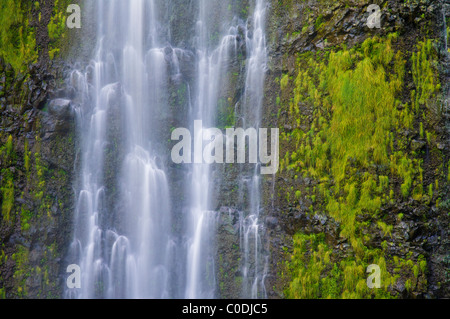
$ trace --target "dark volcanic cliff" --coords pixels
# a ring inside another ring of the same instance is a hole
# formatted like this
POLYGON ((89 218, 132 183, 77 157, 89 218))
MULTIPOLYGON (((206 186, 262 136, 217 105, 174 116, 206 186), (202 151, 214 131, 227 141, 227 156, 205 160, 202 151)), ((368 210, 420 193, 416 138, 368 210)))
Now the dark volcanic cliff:
POLYGON ((71 68, 58 57, 67 56, 67 48, 76 36, 65 29, 63 15, 68 1, 3 1, 1 5, 2 22, 0 69, 0 111, 1 115, 0 130, 0 200, 1 212, 0 235, 1 250, 0 265, 0 298, 60 298, 64 272, 63 261, 72 231, 74 165, 76 156, 75 118, 69 101, 56 99, 68 95, 64 80, 71 68))
POLYGON ((286 1, 271 2, 268 29, 271 63, 266 85, 266 124, 280 127, 282 132, 280 158, 282 169, 275 181, 267 180, 266 197, 274 196, 273 202, 268 200, 267 248, 271 254, 271 275, 267 283, 270 297, 307 298, 359 298, 363 297, 440 298, 449 296, 449 146, 448 69, 449 55, 446 42, 448 32, 449 4, 444 1, 373 1, 381 7, 381 29, 371 29, 366 26, 370 1, 286 1), (366 267, 375 263, 381 267, 381 288, 370 290, 366 284, 366 267))
MULTIPOLYGON (((449 55, 447 44, 450 4, 445 0, 372 1, 381 7, 381 29, 366 26, 370 1, 272 0, 268 2, 266 34, 270 54, 265 86, 263 127, 280 127, 280 172, 264 179, 262 190, 263 241, 269 264, 265 285, 269 298, 448 298, 450 280, 449 263, 450 160, 449 55), (381 268, 381 289, 368 289, 366 268, 372 263, 381 268)), ((58 298, 62 296, 66 263, 64 259, 71 238, 78 149, 75 119, 70 103, 74 93, 66 81, 73 61, 85 62, 95 44, 82 41, 92 29, 89 21, 83 20, 84 35, 64 28, 65 9, 69 1, 40 0, 36 2, 1 0, 0 97, 0 298, 58 298)), ((236 169, 226 167, 218 176, 216 207, 221 216, 217 236, 217 291, 222 298, 239 298, 242 285, 239 239, 239 201, 236 169)), ((175 47, 188 46, 184 33, 193 31, 193 6, 186 6, 185 15, 174 15, 167 9, 175 47)), ((168 124, 163 140, 171 127, 178 127, 186 111, 186 89, 179 85, 172 88, 171 104, 175 105, 174 117, 164 119, 168 124)), ((239 104, 245 79, 235 76, 220 95, 232 98, 233 105, 239 104)), ((175 210, 182 210, 183 200, 179 194, 184 186, 176 177, 171 177, 175 210)), ((180 66, 187 82, 193 77, 192 60, 180 66)), ((248 1, 236 1, 245 20, 248 1)), ((238 75, 245 61, 238 61, 230 70, 238 75)), ((173 164, 169 170, 169 176, 179 176, 179 167, 173 164)), ((177 0, 172 6, 183 6, 186 2, 177 0)))

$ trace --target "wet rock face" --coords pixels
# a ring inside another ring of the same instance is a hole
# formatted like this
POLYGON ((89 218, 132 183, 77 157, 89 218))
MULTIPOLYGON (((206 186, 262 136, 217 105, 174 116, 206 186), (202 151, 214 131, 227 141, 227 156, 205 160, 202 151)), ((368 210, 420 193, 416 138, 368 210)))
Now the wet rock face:
POLYGON ((368 19, 372 12, 368 11, 371 1, 351 1, 345 4, 334 1, 315 1, 303 2, 299 1, 285 2, 280 5, 272 5, 274 15, 269 23, 277 24, 277 27, 271 26, 269 32, 278 37, 278 41, 273 41, 272 45, 278 46, 293 53, 295 51, 316 50, 343 44, 350 46, 361 42, 362 38, 403 30, 410 26, 416 27, 439 14, 442 3, 434 3, 428 0, 424 1, 415 0, 406 2, 388 1, 381 9, 380 29, 368 27, 368 19), (291 32, 290 37, 285 37, 286 32, 291 32))
POLYGON ((74 125, 75 124, 74 111, 72 104, 70 100, 60 99, 52 100, 48 103, 48 114, 45 114, 44 119, 43 117, 44 128, 47 134, 50 134, 55 132, 61 135, 64 135, 69 132, 74 125))
POLYGON ((0 262, 1 293, 3 298, 52 298, 60 295, 62 287, 60 274, 64 273, 62 262, 68 242, 70 238, 73 206, 72 182, 75 153, 75 127, 73 109, 69 100, 49 100, 52 90, 51 81, 38 83, 41 78, 51 79, 52 75, 47 73, 45 69, 35 65, 30 68, 30 78, 25 83, 20 76, 2 73, 0 77, 7 76, 11 88, 7 93, 6 106, 1 108, 0 139, 2 149, 10 140, 11 145, 7 154, 0 155, 0 182, 2 190, 0 198, 0 206, 2 210, 0 225, 1 251, 3 256, 0 262), (11 190, 9 198, 4 191, 5 187, 11 190), (8 201, 12 201, 10 209, 5 210, 8 201), (21 105, 15 104, 19 99, 25 102, 21 105))
POLYGON ((192 81, 196 74, 196 62, 195 64, 196 58, 194 52, 187 50, 182 50, 182 49, 176 51, 177 56, 179 63, 180 72, 187 81, 192 81))
POLYGON ((239 218, 239 212, 233 208, 227 207, 221 207, 219 211, 219 216, 217 236, 217 252, 215 258, 215 262, 217 265, 217 276, 219 295, 221 299, 237 299, 242 297, 241 293, 243 281, 243 275, 241 272, 241 260, 239 218))
MULTIPOLYGON (((344 45, 351 48, 362 44, 367 38, 384 37, 396 31, 405 43, 400 50, 407 60, 407 68, 411 67, 409 62, 412 53, 417 51, 416 44, 425 37, 435 38, 439 61, 436 67, 441 83, 448 83, 448 57, 442 53, 443 41, 443 9, 445 1, 388 1, 381 6, 381 28, 369 29, 366 24, 368 16, 367 7, 371 2, 352 1, 347 5, 332 1, 282 1, 270 3, 267 32, 270 55, 269 69, 266 81, 265 127, 277 127, 291 134, 297 127, 308 133, 313 117, 312 110, 300 107, 303 120, 298 126, 294 123, 279 123, 272 115, 280 112, 283 117, 280 102, 288 104, 293 95, 289 96, 280 91, 280 79, 285 75, 289 75, 289 84, 285 92, 291 89, 298 73, 297 62, 299 55, 310 52, 325 56, 331 51, 338 50, 344 45)), ((416 260, 421 256, 425 256, 427 267, 426 274, 420 273, 414 281, 412 290, 405 273, 398 271, 399 279, 391 289, 392 295, 402 298, 437 298, 450 296, 450 280, 443 274, 448 273, 449 246, 448 231, 449 219, 448 214, 449 184, 440 182, 439 194, 425 194, 418 200, 396 198, 393 204, 386 205, 377 219, 369 219, 366 215, 359 216, 360 221, 370 224, 364 232, 369 246, 379 248, 386 238, 376 223, 382 218, 393 227, 385 255, 387 260, 395 257, 416 260), (442 198, 436 203, 436 197, 442 198)), ((317 187, 319 181, 289 172, 284 171, 277 174, 275 181, 267 180, 264 186, 264 196, 267 200, 266 238, 271 250, 270 271, 267 285, 269 298, 283 298, 285 289, 289 284, 289 279, 281 277, 278 272, 285 270, 282 265, 290 259, 293 249, 293 236, 297 233, 308 234, 325 234, 324 241, 330 249, 333 262, 337 262, 353 254, 350 242, 339 237, 343 226, 325 213, 326 209, 320 206, 321 200, 314 202, 303 193, 305 189, 317 187), (291 188, 303 190, 299 198, 294 204, 285 197, 291 188), (314 207, 315 213, 311 214, 310 207, 314 207)), ((444 114, 444 120, 440 119, 429 130, 436 132, 439 142, 430 147, 430 143, 415 130, 405 131, 404 136, 410 138, 410 142, 406 147, 408 152, 424 154, 424 184, 429 184, 440 178, 442 169, 434 170, 441 164, 446 175, 450 153, 443 146, 448 144, 450 130, 445 133, 446 121, 444 114), (430 154, 437 151, 442 152, 442 158, 437 166, 430 154)), ((405 96, 414 88, 412 78, 408 74, 405 78, 405 96)), ((448 85, 442 91, 444 101, 448 96, 448 85)), ((389 267, 388 271, 394 273, 396 267, 389 267)))
MULTIPOLYGON (((11 135, 14 155, 7 157, 5 149, 0 154, 0 206, 5 208, 1 210, 0 238, 0 297, 15 298, 25 297, 48 298, 61 296, 65 272, 64 256, 71 238, 73 203, 73 183, 76 179, 73 169, 77 165, 75 123, 73 109, 78 88, 76 79, 57 85, 74 66, 64 63, 55 63, 47 68, 48 58, 44 53, 39 63, 28 66, 28 76, 16 74, 11 66, 0 59, 0 147, 6 146, 11 135), (10 189, 13 184, 13 209, 9 211, 10 221, 6 220, 8 196, 4 189, 10 189)), ((267 39, 269 46, 269 68, 266 81, 265 98, 264 127, 277 127, 277 98, 280 94, 279 78, 285 73, 295 76, 298 53, 327 51, 344 44, 350 47, 360 44, 368 37, 381 36, 396 31, 409 42, 404 52, 411 51, 430 21, 441 21, 440 12, 443 1, 418 0, 404 1, 387 1, 382 10, 381 29, 370 29, 365 25, 369 14, 366 9, 370 2, 352 1, 345 4, 334 1, 296 1, 268 1, 267 39)), ((402 273, 392 290, 401 297, 449 297, 449 249, 448 218, 450 189, 448 185, 442 185, 440 207, 430 205, 430 195, 424 195, 420 201, 400 202, 386 207, 383 213, 394 227, 386 251, 389 256, 406 257, 411 251, 413 259, 424 254, 428 266, 427 274, 419 276, 411 293, 402 273)), ((270 254, 266 286, 269 298, 284 298, 283 290, 287 283, 278 273, 293 250, 293 237, 298 231, 307 234, 325 234, 325 239, 336 261, 349 256, 351 243, 340 237, 341 225, 326 214, 309 215, 310 199, 302 197, 296 206, 285 201, 283 190, 298 186, 293 174, 279 173, 274 179, 267 177, 263 183, 265 232, 264 236, 265 248, 270 254)), ((241 195, 236 192, 240 171, 232 167, 218 168, 213 174, 216 197, 214 201, 218 215, 216 267, 218 291, 221 298, 239 298, 243 281, 239 226, 239 212, 247 208, 237 205, 241 195)), ((167 109, 162 117, 168 129, 157 139, 166 141, 171 127, 180 127, 186 115, 187 85, 191 85, 196 75, 196 54, 192 44, 187 41, 195 31, 196 2, 178 0, 169 2, 164 14, 171 23, 172 42, 164 50, 168 69, 173 68, 172 58, 175 51, 181 72, 170 80, 172 115, 167 109), (187 10, 174 10, 174 6, 181 6, 187 10), (173 11, 186 12, 182 15, 174 15, 173 11)), ((111 125, 107 179, 114 180, 120 161, 114 154, 123 153, 114 148, 121 145, 113 143, 121 136, 120 110, 112 105, 110 116, 111 125)), ((186 187, 180 177, 186 172, 168 161, 174 209, 179 212, 179 218, 174 221, 174 228, 181 228, 184 199, 179 196, 186 187)), ((245 79, 236 75, 222 86, 220 96, 239 112, 239 104, 245 79)), ((241 74, 246 52, 243 27, 239 27, 238 50, 242 58, 233 65, 228 65, 231 74, 241 74)), ((374 221, 366 221, 372 223, 366 233, 369 245, 380 246, 384 236, 374 221)), ((416 136, 409 146, 412 152, 430 152, 423 137, 416 136)), ((48 51, 47 26, 42 26, 38 34, 43 52, 48 51)), ((227 10, 224 0, 209 18, 215 20, 218 14, 227 10)), ((317 181, 299 177, 304 188, 317 186, 317 181)), ((448 143, 441 142, 437 147, 449 161, 448 143)), ((448 61, 442 61, 442 72, 447 74, 441 83, 448 83, 448 61)), ((108 202, 114 204, 115 193, 110 189, 108 202)), ((283 125, 286 131, 293 131, 295 124, 283 125)), ((51 8, 46 8, 44 20, 49 20, 51 8)), ((425 169, 424 178, 432 182, 430 172, 425 169)), ((439 26, 432 26, 428 30, 435 35, 439 26)), ((244 9, 249 1, 238 1, 244 9)), ((171 148, 168 143, 161 146, 165 151, 171 148)))
POLYGON ((66 120, 71 118, 73 114, 73 111, 70 100, 62 99, 57 99, 50 101, 48 108, 49 114, 53 117, 59 120, 66 120))
POLYGON ((71 65, 56 59, 50 62, 48 55, 48 35, 47 24, 53 12, 53 1, 40 1, 41 20, 37 23, 38 11, 32 10, 33 19, 30 18, 30 25, 36 27, 36 48, 39 52, 38 62, 27 66, 20 72, 0 59, 0 230, 0 298, 56 298, 61 296, 65 271, 63 257, 71 237, 73 204, 73 193, 72 189, 76 142, 74 117, 71 101, 65 100, 52 100, 58 98, 73 98, 69 93, 71 87, 64 82, 71 65))

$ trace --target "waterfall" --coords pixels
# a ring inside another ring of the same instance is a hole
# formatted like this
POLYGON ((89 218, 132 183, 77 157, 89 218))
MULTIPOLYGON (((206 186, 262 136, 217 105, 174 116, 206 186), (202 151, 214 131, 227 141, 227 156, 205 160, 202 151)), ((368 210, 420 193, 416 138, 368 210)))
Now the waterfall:
MULTIPOLYGON (((267 296, 264 281, 268 271, 268 256, 263 254, 262 239, 264 225, 261 221, 261 179, 259 173, 259 165, 258 163, 249 177, 243 177, 243 181, 239 184, 246 184, 246 189, 249 193, 250 204, 248 205, 249 211, 247 215, 241 214, 240 219, 241 247, 243 254, 243 290, 242 294, 244 298, 266 298, 267 296)), ((267 65, 267 53, 265 35, 265 20, 266 4, 264 0, 257 0, 253 15, 250 21, 254 29, 248 29, 246 34, 247 50, 247 63, 245 89, 244 97, 243 101, 244 105, 243 109, 246 119, 245 123, 247 127, 253 127, 259 129, 261 126, 261 116, 264 94, 264 82, 267 65)))
MULTIPOLYGON (((187 224, 187 244, 188 248, 187 263, 187 280, 185 298, 214 298, 216 285, 214 272, 215 268, 213 247, 212 242, 214 238, 217 216, 215 212, 211 210, 211 187, 210 183, 211 165, 205 163, 193 165, 190 172, 191 179, 189 185, 189 191, 191 200, 188 213, 189 217, 187 224)), ((209 44, 210 37, 207 20, 210 13, 209 7, 214 3, 209 0, 201 0, 199 18, 197 25, 196 42, 198 61, 197 90, 190 116, 190 124, 197 120, 202 120, 203 127, 193 127, 192 131, 197 131, 200 140, 196 142, 197 146, 202 143, 203 135, 208 128, 214 127, 216 119, 218 95, 222 81, 226 74, 226 67, 230 60, 236 58, 237 52, 237 28, 231 26, 221 40, 217 48, 212 48, 209 44)))
POLYGON ((75 237, 71 247, 71 254, 81 268, 83 276, 81 288, 74 297, 73 291, 67 291, 67 297, 91 298, 170 298, 170 282, 171 272, 169 263, 174 245, 171 233, 171 214, 168 183, 165 170, 153 145, 157 143, 152 137, 159 128, 152 119, 163 96, 164 84, 168 76, 163 48, 158 47, 157 24, 154 1, 135 0, 131 1, 113 1, 99 0, 97 10, 98 15, 97 48, 95 58, 84 74, 79 71, 72 72, 73 81, 80 82, 78 90, 83 98, 77 109, 81 145, 82 161, 75 214, 75 237), (106 202, 107 188, 113 188, 117 208, 106 202), (112 170, 113 179, 108 181, 115 186, 107 185, 105 173, 107 169, 112 170), (117 160, 117 165, 111 164, 117 160))
MULTIPOLYGON (((264 31, 265 13, 265 0, 257 0, 247 24, 230 11, 233 1, 199 0, 189 4, 197 11, 193 34, 186 34, 186 41, 177 48, 172 48, 173 26, 166 15, 169 10, 178 10, 172 1, 140 0, 97 0, 95 11, 97 22, 95 54, 87 67, 72 71, 69 81, 78 93, 74 101, 80 144, 79 172, 75 187, 76 201, 74 216, 74 234, 67 260, 80 266, 82 282, 79 289, 65 289, 65 298, 218 298, 216 277, 215 250, 216 232, 219 215, 215 210, 213 176, 216 171, 215 166, 205 163, 188 164, 185 169, 172 174, 183 174, 179 179, 183 181, 182 194, 173 195, 167 137, 162 134, 168 124, 163 119, 178 117, 202 142, 218 122, 218 107, 222 89, 229 78, 230 65, 236 65, 242 57, 242 48, 246 49, 245 84, 242 100, 247 126, 260 128, 266 58, 266 47, 264 31), (174 95, 169 86, 185 84, 186 92, 182 93, 187 101, 183 115, 177 114, 170 97, 174 95), (185 75, 181 62, 192 58, 194 65, 189 76, 185 75), (185 198, 177 211, 173 202, 177 195, 185 198)), ((262 251, 262 234, 259 165, 256 164, 247 182, 250 201, 249 212, 242 214, 240 231, 244 279, 242 297, 266 297, 264 279, 267 272, 267 257, 262 251)))

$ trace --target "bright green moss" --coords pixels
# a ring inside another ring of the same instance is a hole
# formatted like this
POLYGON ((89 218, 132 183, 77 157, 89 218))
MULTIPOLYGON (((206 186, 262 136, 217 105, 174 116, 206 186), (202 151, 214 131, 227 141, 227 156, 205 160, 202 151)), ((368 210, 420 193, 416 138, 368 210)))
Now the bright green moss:
POLYGON ((37 151, 34 155, 35 157, 35 166, 37 179, 36 192, 35 196, 38 201, 42 200, 44 193, 45 184, 45 180, 44 176, 46 169, 46 167, 42 165, 40 155, 37 151))
POLYGON ((447 165, 448 166, 448 170, 447 181, 450 182, 450 160, 447 165))
POLYGON ((433 184, 430 184, 428 188, 428 195, 430 198, 431 200, 433 197, 433 184))
POLYGON ((10 158, 13 152, 13 139, 11 135, 10 134, 5 145, 6 153, 6 157, 9 158, 10 158))
MULTIPOLYGON (((294 236, 294 249, 291 261, 287 263, 289 269, 292 277, 289 288, 285 292, 287 298, 299 299, 314 298, 322 295, 325 291, 329 291, 333 284, 322 280, 323 272, 331 266, 330 261, 331 250, 323 242, 323 236, 298 234, 294 236), (309 256, 307 251, 312 251, 309 256)), ((335 281, 334 286, 338 285, 335 281)), ((323 297, 329 297, 327 295, 323 297)))
POLYGON ((17 292, 18 297, 27 297, 27 290, 26 279, 30 276, 29 265, 29 251, 24 247, 19 245, 16 252, 12 255, 12 259, 13 259, 15 263, 14 274, 13 276, 15 280, 17 292))
POLYGON ((13 210, 14 206, 15 197, 14 196, 14 180, 12 172, 8 169, 2 170, 2 175, 5 180, 1 188, 2 202, 2 206, 1 208, 3 219, 10 223, 11 220, 11 214, 13 210))
POLYGON ((427 263, 423 255, 420 255, 418 260, 419 262, 419 267, 421 272, 424 273, 427 271, 427 263))
POLYGON ((22 208, 21 211, 21 227, 22 231, 27 231, 30 227, 30 222, 32 217, 32 213, 29 211, 22 208))
POLYGON ((429 103, 436 93, 440 90, 441 86, 439 82, 433 62, 436 58, 436 51, 432 40, 429 39, 422 42, 422 41, 417 44, 417 52, 412 53, 412 69, 413 79, 416 86, 415 99, 412 101, 415 105, 416 112, 418 112, 420 105, 425 105, 429 108, 429 103))
POLYGON ((0 54, 4 59, 6 63, 10 63, 16 71, 23 71, 28 63, 33 62, 37 60, 37 55, 35 35, 35 31, 30 25, 31 16, 30 11, 30 4, 24 1, 6 0, 2 0, 0 3, 0 54))
POLYGON ((320 29, 323 24, 324 20, 323 22, 323 16, 321 13, 317 18, 314 24, 316 30, 320 29))
MULTIPOLYGON (((392 296, 386 292, 387 287, 395 282, 396 277, 391 275, 387 270, 386 262, 380 251, 372 251, 368 256, 376 264, 380 266, 382 282, 382 289, 378 289, 372 290, 367 287, 366 263, 350 258, 345 259, 338 263, 332 262, 332 251, 324 241, 324 234, 314 235, 296 234, 294 237, 294 245, 291 257, 286 263, 287 274, 282 275, 288 276, 290 280, 289 286, 284 291, 286 297, 292 299, 334 298, 349 298, 353 299, 370 297, 381 298, 391 298, 392 296)), ((404 260, 397 257, 397 262, 399 269, 403 269, 407 263, 404 260)))
POLYGON ((388 237, 386 236, 392 237, 392 233, 393 227, 392 225, 386 225, 384 222, 378 221, 377 224, 381 230, 383 235, 383 237, 388 237))
POLYGON ((286 89, 289 83, 289 76, 288 74, 284 74, 281 79, 280 82, 281 90, 282 90, 286 89))
POLYGON ((53 59, 60 53, 61 49, 61 42, 66 36, 67 29, 66 24, 66 9, 70 1, 68 0, 55 0, 52 16, 50 21, 47 27, 50 41, 49 46, 49 58, 53 59))
MULTIPOLYGON (((8 166, 1 170, 2 182, 0 189, 1 196, 2 200, 1 211, 4 221, 10 222, 11 220, 12 214, 11 214, 14 208, 15 197, 14 180, 14 175, 8 166)), ((13 139, 11 135, 9 135, 4 145, 0 149, 0 153, 2 161, 8 165, 12 165, 12 164, 15 159, 16 155, 14 149, 13 139)))
MULTIPOLYGON (((0 55, 7 63, 11 64, 16 72, 25 72, 28 64, 37 62, 38 56, 38 52, 36 42, 36 31, 31 25, 33 8, 37 12, 39 23, 41 20, 41 7, 39 1, 29 1, 1 0, 0 5, 0 55)), ((49 46, 49 56, 52 60, 60 51, 61 43, 61 39, 65 38, 67 30, 65 25, 66 21, 66 9, 71 0, 55 0, 53 12, 50 22, 47 27, 50 41, 49 46)))
POLYGON ((413 200, 420 201, 422 199, 423 193, 423 186, 420 184, 414 188, 412 196, 415 199, 413 200))
POLYGON ((27 178, 29 177, 30 169, 30 151, 28 149, 28 142, 29 141, 25 140, 24 151, 24 167, 26 172, 27 178))
MULTIPOLYGON (((332 295, 347 298, 388 298, 393 296, 388 291, 399 277, 388 272, 393 257, 385 254, 387 241, 378 248, 368 246, 371 237, 363 234, 373 232, 373 227, 378 227, 383 235, 389 242, 394 228, 379 217, 383 204, 403 198, 407 200, 411 196, 420 201, 423 194, 423 161, 409 151, 410 137, 406 137, 402 132, 419 128, 419 113, 439 88, 436 81, 436 71, 432 68, 433 50, 428 41, 418 45, 418 53, 412 58, 416 88, 411 93, 411 103, 402 102, 403 97, 406 60, 403 53, 394 49, 397 34, 392 34, 382 39, 377 37, 369 38, 359 47, 315 54, 307 53, 299 56, 297 74, 292 84, 286 74, 280 84, 284 96, 290 92, 290 100, 283 98, 281 105, 284 109, 279 119, 298 129, 281 132, 280 136, 286 152, 280 162, 282 171, 290 170, 299 175, 308 176, 320 182, 320 192, 307 190, 301 195, 309 198, 321 194, 321 201, 315 200, 311 211, 325 213, 340 223, 340 237, 347 239, 351 246, 350 255, 335 266, 341 275, 337 281, 329 284, 340 292, 332 295), (372 263, 379 264, 383 274, 382 289, 369 290, 365 282, 365 268, 372 263), (304 118, 305 108, 314 115, 304 118), (369 220, 361 222, 363 216, 369 220)), ((288 264, 292 272, 292 281, 285 294, 291 298, 327 298, 320 284, 321 280, 329 277, 333 266, 324 262, 324 248, 319 250, 309 243, 315 240, 298 233, 294 239, 294 252, 288 264)), ((396 256, 397 260, 396 273, 401 273, 415 283, 412 267, 406 268, 406 261, 396 256)), ((422 123, 420 135, 425 135, 422 123)), ((398 214, 399 221, 404 215, 398 214)))

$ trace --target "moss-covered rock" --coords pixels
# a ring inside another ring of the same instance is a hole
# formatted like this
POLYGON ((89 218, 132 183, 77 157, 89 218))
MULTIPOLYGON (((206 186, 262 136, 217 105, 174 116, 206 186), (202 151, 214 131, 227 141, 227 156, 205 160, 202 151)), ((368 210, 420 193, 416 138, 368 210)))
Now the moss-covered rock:
POLYGON ((438 297, 448 295, 448 280, 439 273, 447 266, 438 260, 448 255, 448 240, 437 233, 447 234, 448 216, 442 206, 442 198, 448 198, 446 175, 448 152, 438 145, 448 143, 448 132, 443 131, 444 121, 441 105, 447 96, 440 83, 445 80, 438 65, 445 62, 441 54, 441 4, 387 1, 382 4, 382 29, 370 29, 366 25, 368 2, 358 1, 345 5, 324 1, 284 1, 273 6, 269 20, 269 34, 273 59, 266 87, 272 102, 266 104, 266 119, 271 119, 270 114, 276 113, 281 132, 281 168, 275 186, 275 208, 271 212, 280 223, 281 233, 271 232, 269 238, 278 245, 272 245, 272 275, 270 283, 272 297, 307 298, 328 298, 438 297), (369 264, 379 264, 382 275, 382 289, 373 290, 367 288, 365 270, 369 264))
POLYGON ((67 67, 65 63, 57 60, 55 53, 49 60, 48 45, 54 45, 53 49, 63 44, 62 39, 67 38, 66 29, 60 28, 58 34, 49 34, 48 24, 55 21, 55 15, 62 21, 62 12, 65 12, 64 1, 7 1, 2 4, 1 19, 12 19, 9 24, 2 24, 1 74, 2 86, 0 137, 0 181, 1 187, 0 204, 2 208, 0 227, 1 248, 0 273, 0 297, 5 298, 56 298, 62 295, 63 284, 61 275, 65 273, 63 263, 72 229, 73 195, 72 189, 76 139, 74 115, 69 101, 58 100, 50 103, 50 97, 55 97, 57 90, 63 90, 67 67), (8 17, 8 10, 12 10, 15 5, 14 17, 8 17), (19 41, 13 37, 20 34, 19 41))

